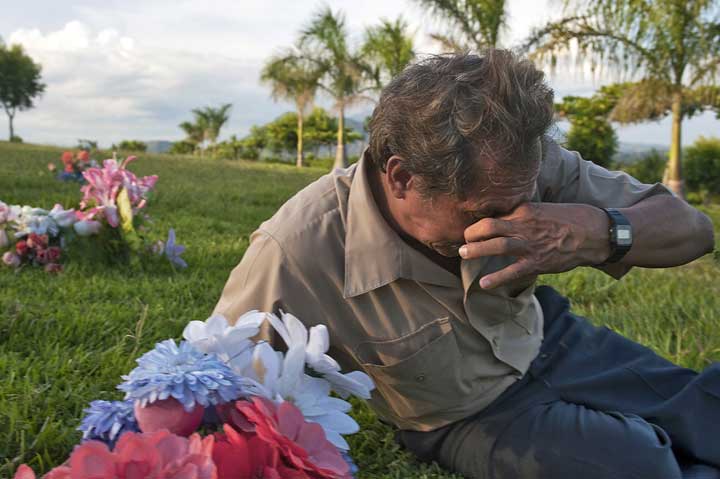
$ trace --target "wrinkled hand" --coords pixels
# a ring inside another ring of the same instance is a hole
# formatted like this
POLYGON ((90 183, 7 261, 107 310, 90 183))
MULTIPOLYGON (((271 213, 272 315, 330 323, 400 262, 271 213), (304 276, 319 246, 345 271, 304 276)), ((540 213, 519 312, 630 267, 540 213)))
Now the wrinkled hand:
POLYGON ((608 221, 606 214, 600 209, 589 205, 579 204, 523 203, 508 215, 494 218, 484 218, 465 229, 466 244, 460 248, 460 255, 466 259, 500 255, 517 257, 517 261, 501 270, 485 276, 479 281, 482 288, 491 289, 510 281, 539 274, 565 272, 578 266, 602 263, 610 255, 608 221))

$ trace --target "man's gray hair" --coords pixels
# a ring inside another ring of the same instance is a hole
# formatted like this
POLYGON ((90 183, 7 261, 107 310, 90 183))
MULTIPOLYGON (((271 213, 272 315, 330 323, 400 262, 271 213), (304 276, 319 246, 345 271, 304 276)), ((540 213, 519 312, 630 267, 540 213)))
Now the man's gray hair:
POLYGON ((472 54, 449 54, 432 56, 408 67, 384 89, 370 120, 369 154, 371 161, 384 171, 388 160, 393 154, 403 158, 409 173, 419 176, 421 193, 428 197, 446 193, 465 200, 470 189, 477 184, 478 159, 488 167, 508 169, 532 167, 536 161, 538 140, 553 123, 553 91, 545 81, 545 75, 528 60, 520 58, 509 50, 489 49, 480 56, 472 54))

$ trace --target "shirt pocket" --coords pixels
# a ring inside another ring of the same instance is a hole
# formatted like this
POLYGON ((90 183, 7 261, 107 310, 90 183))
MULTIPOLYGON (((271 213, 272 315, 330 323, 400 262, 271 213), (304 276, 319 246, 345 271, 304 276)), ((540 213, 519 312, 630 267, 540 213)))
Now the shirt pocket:
POLYGON ((470 389, 464 386, 461 374, 462 360, 449 317, 438 319, 403 337, 387 341, 367 341, 360 344, 355 349, 355 355, 366 372, 373 380, 378 391, 383 397, 391 410, 398 416, 404 418, 413 418, 440 411, 445 411, 449 407, 461 402, 470 389))

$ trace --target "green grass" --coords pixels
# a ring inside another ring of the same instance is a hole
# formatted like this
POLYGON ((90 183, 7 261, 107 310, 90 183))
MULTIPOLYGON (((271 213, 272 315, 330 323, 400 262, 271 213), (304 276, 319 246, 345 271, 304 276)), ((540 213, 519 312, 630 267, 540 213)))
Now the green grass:
MULTIPOLYGON (((139 174, 160 174, 157 192, 149 209, 159 235, 174 226, 180 242, 187 245, 188 270, 176 273, 169 267, 146 271, 70 262, 64 273, 55 276, 29 268, 18 273, 0 267, 0 477, 11 476, 18 463, 26 462, 43 472, 63 461, 81 437, 75 429, 84 407, 90 400, 121 398, 115 388, 120 376, 133 368, 135 359, 159 340, 179 336, 187 321, 208 317, 233 266, 237 264, 247 246, 249 234, 295 192, 325 172, 318 169, 297 170, 289 166, 144 154, 132 169, 139 174)), ((542 278, 573 300, 574 310, 654 348, 661 354, 687 367, 700 368, 720 358, 720 288, 718 263, 710 255, 692 264, 668 270, 634 270, 619 283, 597 271, 586 269, 542 278)), ((45 164, 60 157, 56 148, 0 143, 0 201, 50 207, 57 201, 70 208, 80 200, 78 185, 53 181, 45 164)), ((360 478, 452 478, 437 467, 418 464, 392 441, 392 431, 379 423, 367 407, 357 402, 354 413, 363 431, 351 438, 353 453, 362 471, 360 478)), ((720 227, 720 206, 707 209, 720 227)))

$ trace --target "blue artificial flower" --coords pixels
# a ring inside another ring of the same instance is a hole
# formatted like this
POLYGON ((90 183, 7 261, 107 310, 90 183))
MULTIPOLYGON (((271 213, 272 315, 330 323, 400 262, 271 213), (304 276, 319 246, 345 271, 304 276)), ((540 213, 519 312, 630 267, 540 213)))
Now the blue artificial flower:
POLYGON ((220 404, 235 400, 243 394, 242 387, 248 382, 236 374, 214 354, 205 354, 194 348, 190 343, 183 341, 177 346, 173 340, 169 339, 156 344, 155 349, 146 353, 137 360, 138 365, 129 375, 123 376, 124 382, 117 387, 126 393, 126 398, 138 402, 143 407, 150 403, 172 397, 179 401, 187 412, 192 411, 196 403, 206 407, 210 405, 220 404))
POLYGON ((349 452, 339 449, 338 450, 343 458, 349 466, 351 476, 354 477, 357 473, 359 470, 358 466, 355 463, 352 458, 348 453, 349 452))
POLYGON ((130 431, 135 432, 140 431, 134 416, 133 405, 133 401, 113 401, 97 400, 91 402, 89 407, 83 410, 85 414, 80 425, 77 429, 83 432, 83 441, 88 440, 99 440, 106 443, 112 449, 116 440, 122 433, 130 431))
POLYGON ((171 228, 168 233, 168 238, 165 244, 164 248, 164 252, 169 261, 176 266, 183 268, 187 268, 187 263, 180 256, 185 250, 185 246, 176 244, 176 237, 174 229, 171 228))

